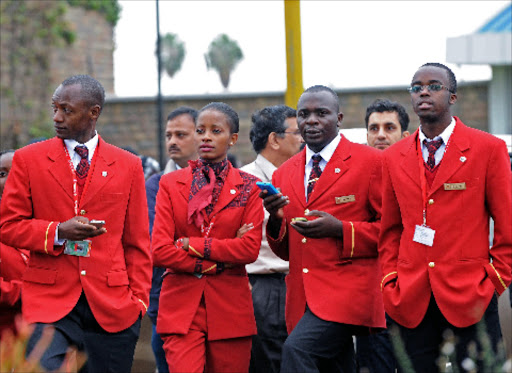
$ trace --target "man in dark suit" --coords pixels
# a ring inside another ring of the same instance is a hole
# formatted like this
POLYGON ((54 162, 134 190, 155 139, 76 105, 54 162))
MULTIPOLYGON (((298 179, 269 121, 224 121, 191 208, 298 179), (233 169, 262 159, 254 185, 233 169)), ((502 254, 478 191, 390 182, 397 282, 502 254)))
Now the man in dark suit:
POLYGON ((31 251, 28 268, 23 278, 22 301, 23 316, 29 323, 35 323, 35 330, 28 344, 27 355, 31 352, 47 324, 56 328, 52 342, 41 358, 41 365, 47 370, 59 370, 70 345, 87 354, 86 369, 92 372, 130 372, 135 346, 138 338, 141 318, 147 310, 152 267, 149 249, 148 219, 143 174, 140 159, 105 142, 96 132, 96 123, 104 105, 104 90, 99 82, 87 75, 77 75, 64 80, 52 96, 53 118, 56 137, 46 141, 33 144, 16 151, 10 176, 7 182, 2 200, 0 226, 2 243, 31 251), (104 220, 104 225, 92 222, 92 219, 104 220))
POLYGON ((367 334, 371 328, 384 328, 385 324, 382 298, 379 294, 379 271, 377 259, 377 240, 380 226, 381 184, 381 153, 369 146, 352 143, 337 133, 343 117, 339 109, 339 100, 335 92, 324 86, 314 86, 307 89, 300 98, 297 107, 297 120, 306 148, 286 162, 273 173, 272 183, 280 189, 280 193, 270 196, 262 192, 265 207, 270 215, 267 226, 267 236, 271 249, 281 258, 290 262, 290 270, 287 278, 286 322, 290 334, 283 347, 281 372, 354 371, 354 363, 352 335, 367 334), (294 217, 307 221, 294 221, 294 217))
POLYGON ((495 355, 498 342, 501 336, 497 306, 497 296, 505 291, 511 280, 512 244, 512 186, 509 160, 505 143, 494 136, 465 126, 459 118, 451 116, 451 108, 457 101, 457 84, 454 73, 446 66, 438 63, 428 63, 419 68, 412 80, 410 90, 413 109, 420 119, 421 126, 414 134, 391 147, 383 153, 383 205, 382 228, 379 241, 379 252, 383 276, 381 284, 386 312, 398 323, 406 349, 416 372, 433 372, 445 369, 445 362, 438 360, 440 348, 445 342, 455 343, 453 364, 461 371, 470 370, 489 371, 493 368, 483 364, 481 330, 486 330, 495 355), (489 217, 495 220, 493 246, 489 249, 489 217))

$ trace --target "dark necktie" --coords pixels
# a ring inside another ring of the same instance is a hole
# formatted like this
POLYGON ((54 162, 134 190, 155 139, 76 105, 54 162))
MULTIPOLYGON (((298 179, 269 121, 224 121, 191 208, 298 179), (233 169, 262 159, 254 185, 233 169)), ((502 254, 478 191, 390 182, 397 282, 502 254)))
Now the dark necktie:
POLYGON ((76 146, 75 151, 81 158, 78 164, 76 169, 78 193, 79 197, 82 194, 87 176, 89 169, 88 152, 88 148, 84 146, 76 146))
POLYGON ((321 155, 316 154, 312 156, 313 162, 313 166, 309 177, 307 191, 307 195, 308 199, 318 179, 321 175, 322 171, 319 164, 322 159, 321 155))
POLYGON ((436 152, 443 143, 442 137, 441 139, 435 140, 429 142, 425 139, 426 140, 423 140, 424 145, 426 146, 429 153, 427 163, 426 161, 426 166, 429 171, 433 171, 435 167, 435 154, 436 152))

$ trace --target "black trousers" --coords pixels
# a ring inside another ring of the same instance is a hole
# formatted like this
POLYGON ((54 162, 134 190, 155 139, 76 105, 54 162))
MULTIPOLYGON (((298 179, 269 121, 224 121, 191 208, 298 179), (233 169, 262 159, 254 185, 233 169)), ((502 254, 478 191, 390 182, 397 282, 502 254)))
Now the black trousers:
POLYGON ((356 341, 356 371, 359 373, 395 373, 396 369, 396 363, 393 346, 390 337, 389 330, 394 321, 386 314, 386 319, 387 329, 375 334, 361 336, 357 336, 356 341))
POLYGON ((257 335, 253 336, 252 343, 251 357, 249 373, 279 373, 281 363, 282 347, 288 335, 285 320, 285 307, 286 293, 285 274, 277 273, 273 274, 249 274, 249 278, 252 288, 253 305, 257 327, 257 335))
POLYGON ((351 373, 355 371, 354 347, 352 336, 361 333, 361 327, 357 326, 322 320, 313 314, 308 306, 304 315, 288 337, 283 347, 283 354, 281 368, 281 372, 298 373, 296 372, 307 373, 320 372, 333 373, 338 372, 347 373, 351 373))
POLYGON ((53 326, 55 330, 52 341, 42 356, 40 362, 42 367, 49 371, 58 371, 64 361, 65 355, 70 346, 75 346, 78 351, 85 352, 87 360, 80 372, 101 373, 108 372, 113 373, 130 372, 133 361, 133 357, 140 330, 141 317, 130 327, 117 333, 110 333, 104 330, 96 321, 83 292, 76 305, 70 313, 60 320, 51 324, 36 323, 34 331, 28 342, 26 356, 30 354, 40 339, 44 329, 48 326, 53 326))
MULTIPOLYGON (((482 319, 479 323, 463 328, 458 328, 450 324, 441 313, 432 294, 426 316, 416 328, 409 329, 398 324, 399 334, 405 345, 405 350, 416 373, 428 373, 445 371, 446 362, 443 355, 450 356, 449 360, 455 365, 459 372, 471 371, 486 372, 494 371, 494 367, 486 366, 489 362, 484 362, 482 352, 492 359, 496 357, 498 343, 501 339, 501 331, 499 321, 497 297, 495 293, 482 319), (482 343, 488 336, 491 351, 483 351, 482 343), (466 369, 473 364, 475 369, 466 369)), ((397 363, 405 373, 411 369, 403 365, 409 363, 397 352, 397 363)))

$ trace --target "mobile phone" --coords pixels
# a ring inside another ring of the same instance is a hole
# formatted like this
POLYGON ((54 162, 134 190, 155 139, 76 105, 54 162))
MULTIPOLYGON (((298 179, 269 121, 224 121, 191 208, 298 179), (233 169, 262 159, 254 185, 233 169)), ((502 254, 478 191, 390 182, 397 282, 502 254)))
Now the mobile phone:
POLYGON ((101 228, 105 225, 105 221, 103 220, 98 220, 94 219, 89 221, 89 224, 94 226, 99 229, 101 228))
POLYGON ((263 192, 263 190, 267 190, 267 195, 273 195, 279 193, 279 190, 274 186, 270 183, 266 182, 256 182, 256 184, 263 192))

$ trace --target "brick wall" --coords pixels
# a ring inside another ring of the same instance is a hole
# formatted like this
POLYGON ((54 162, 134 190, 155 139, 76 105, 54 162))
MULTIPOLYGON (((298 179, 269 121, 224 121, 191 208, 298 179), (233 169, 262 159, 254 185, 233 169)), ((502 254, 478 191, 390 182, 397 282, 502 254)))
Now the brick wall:
POLYGON ((43 12, 62 4, 53 0, 11 2, 8 7, 2 9, 3 20, 0 24, 0 81, 2 86, 0 100, 0 149, 19 147, 25 145, 34 137, 38 137, 37 133, 52 132, 52 119, 50 115, 51 95, 60 83, 69 76, 79 74, 88 74, 100 80, 108 94, 114 94, 113 60, 113 29, 102 14, 94 11, 88 11, 80 7, 68 7, 63 18, 75 33, 76 39, 72 45, 66 45, 62 40, 60 46, 54 45, 55 40, 51 38, 51 43, 36 36, 39 30, 52 26, 45 24, 43 12))
MULTIPOLYGON (((118 146, 130 146, 142 154, 158 159, 157 132, 157 107, 156 98, 144 98, 109 98, 99 119, 97 128, 102 137, 107 141, 118 146)), ((252 94, 230 94, 197 96, 163 97, 163 117, 165 122, 169 112, 182 105, 186 105, 198 109, 213 101, 222 101, 232 106, 239 113, 240 123, 240 131, 238 143, 231 149, 244 165, 253 160, 255 155, 249 140, 250 117, 253 112, 266 106, 281 104, 284 100, 284 93, 256 93, 252 94)), ((350 128, 365 127, 364 118, 367 106, 377 98, 387 98, 399 102, 404 105, 411 119, 410 128, 411 132, 418 128, 419 122, 412 109, 410 98, 405 86, 380 89, 369 89, 337 90, 341 103, 341 110, 344 114, 342 128, 350 128)), ((487 131, 487 107, 488 81, 468 84, 460 84, 458 94, 459 100, 453 108, 453 114, 459 116, 467 125, 487 131)))

